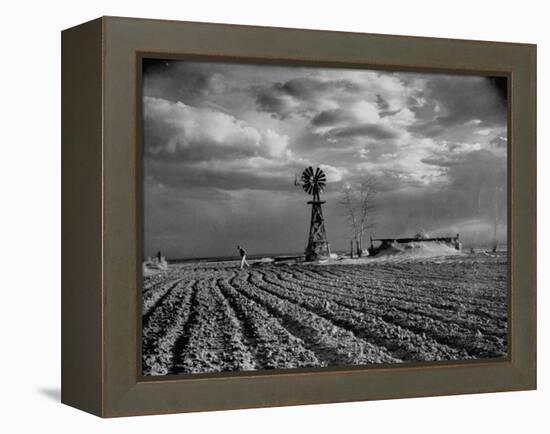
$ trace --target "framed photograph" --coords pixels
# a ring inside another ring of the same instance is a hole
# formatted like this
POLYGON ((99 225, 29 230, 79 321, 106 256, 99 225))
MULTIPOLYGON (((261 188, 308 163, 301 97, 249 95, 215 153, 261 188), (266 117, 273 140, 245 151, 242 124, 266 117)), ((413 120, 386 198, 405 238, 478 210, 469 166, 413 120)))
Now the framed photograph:
POLYGON ((535 45, 104 17, 62 32, 63 271, 62 276, 62 402, 104 417, 532 389, 536 388, 536 50, 535 45))

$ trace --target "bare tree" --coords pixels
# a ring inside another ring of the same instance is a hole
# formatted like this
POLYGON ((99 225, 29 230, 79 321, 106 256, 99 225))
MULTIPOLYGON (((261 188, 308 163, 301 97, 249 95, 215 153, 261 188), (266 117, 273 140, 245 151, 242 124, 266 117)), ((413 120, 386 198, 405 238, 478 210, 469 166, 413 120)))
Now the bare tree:
POLYGON ((378 191, 376 182, 374 178, 370 177, 356 183, 346 183, 342 191, 340 203, 342 207, 343 214, 348 222, 353 240, 355 241, 357 254, 361 256, 363 249, 363 239, 368 229, 374 227, 373 215, 375 208, 375 199, 378 191))

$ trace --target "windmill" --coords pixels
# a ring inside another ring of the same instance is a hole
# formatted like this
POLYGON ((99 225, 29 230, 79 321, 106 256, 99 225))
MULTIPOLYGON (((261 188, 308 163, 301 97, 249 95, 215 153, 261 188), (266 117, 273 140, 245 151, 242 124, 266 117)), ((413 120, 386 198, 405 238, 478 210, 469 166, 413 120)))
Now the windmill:
POLYGON ((311 166, 304 170, 299 180, 295 178, 295 185, 301 185, 304 190, 307 194, 312 195, 312 200, 306 203, 311 204, 312 208, 308 244, 305 251, 305 256, 307 261, 315 260, 324 257, 330 256, 330 249, 328 241, 326 239, 326 233, 321 205, 326 202, 320 200, 320 193, 324 190, 326 183, 326 176, 320 168, 315 168, 315 172, 311 166))

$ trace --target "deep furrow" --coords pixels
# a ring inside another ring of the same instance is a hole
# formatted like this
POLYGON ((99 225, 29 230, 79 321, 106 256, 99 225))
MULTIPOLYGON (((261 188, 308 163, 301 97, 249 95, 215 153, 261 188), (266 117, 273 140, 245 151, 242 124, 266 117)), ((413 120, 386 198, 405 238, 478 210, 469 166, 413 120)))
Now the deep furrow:
POLYGON ((220 289, 235 311, 248 337, 248 344, 256 358, 258 369, 284 369, 300 367, 316 367, 321 365, 315 354, 306 348, 303 341, 290 333, 283 327, 277 318, 272 316, 258 303, 244 296, 233 287, 234 276, 228 281, 222 279, 218 280, 220 289))
POLYGON ((155 310, 150 312, 148 319, 143 321, 142 336, 142 365, 143 375, 164 375, 168 374, 172 363, 172 349, 181 331, 189 320, 190 311, 197 282, 193 281, 186 284, 184 290, 180 286, 177 291, 171 291, 170 296, 160 305, 155 310))
POLYGON ((216 284, 211 287, 212 293, 216 301, 216 312, 222 312, 220 324, 222 328, 224 336, 224 357, 231 366, 230 370, 248 371, 258 369, 255 357, 251 353, 250 348, 252 343, 252 337, 243 326, 235 310, 222 291, 219 285, 221 279, 217 279, 216 284))
MULTIPOLYGON (((467 298, 472 297, 472 290, 466 290, 464 294, 458 293, 458 286, 460 282, 455 279, 452 280, 454 290, 444 290, 440 288, 448 285, 450 279, 427 279, 423 276, 410 284, 408 282, 399 271, 395 270, 386 278, 378 275, 374 278, 361 273, 362 270, 357 270, 358 266, 354 266, 344 273, 335 275, 340 280, 351 281, 356 284, 359 283, 366 285, 372 288, 376 288, 380 286, 380 282, 384 282, 384 291, 390 291, 398 293, 405 291, 416 294, 425 299, 429 299, 425 292, 428 290, 432 297, 438 297, 454 300, 460 299, 475 307, 483 300, 489 303, 489 307, 493 309, 498 308, 506 298, 505 294, 497 296, 485 296, 479 292, 475 296, 476 302, 474 303, 467 300, 467 298), (398 289, 391 288, 392 281, 394 285, 400 283, 406 283, 406 289, 402 285, 398 285, 398 289), (399 276, 398 280, 395 276, 399 276)), ((334 277, 325 277, 321 269, 315 276, 319 279, 334 282, 334 277)), ((496 285, 493 280, 490 285, 496 285)), ((310 270, 302 270, 308 272, 312 274, 310 270)), ((467 285, 473 285, 470 281, 467 285)))
POLYGON ((459 306, 461 310, 493 320, 502 320, 506 321, 507 314, 506 309, 502 309, 502 302, 498 303, 492 300, 489 306, 481 304, 481 300, 476 298, 476 302, 470 301, 471 295, 448 294, 446 297, 439 292, 430 281, 430 288, 423 286, 418 282, 413 285, 411 284, 401 285, 397 288, 392 287, 392 284, 385 284, 383 288, 380 288, 379 283, 363 277, 350 275, 346 275, 338 279, 338 283, 335 283, 335 279, 330 279, 322 277, 314 277, 310 274, 305 274, 311 279, 320 280, 324 284, 343 291, 343 286, 354 292, 358 290, 383 297, 387 296, 378 293, 392 294, 390 298, 398 300, 410 301, 413 296, 417 302, 422 302, 424 309, 437 308, 447 311, 451 311, 459 306), (431 294, 431 296, 425 295, 427 293, 431 294))
MULTIPOLYGON (((332 299, 336 299, 348 306, 348 302, 359 302, 363 307, 371 304, 384 309, 394 309, 406 315, 418 315, 427 319, 448 324, 452 327, 459 327, 469 332, 495 335, 500 338, 506 339, 506 321, 499 318, 495 319, 491 317, 491 321, 485 321, 479 316, 486 317, 488 315, 476 315, 471 313, 465 318, 456 317, 460 313, 453 309, 440 307, 436 305, 427 305, 403 296, 385 295, 364 291, 359 295, 356 288, 345 291, 338 285, 334 285, 324 282, 316 284, 311 280, 291 278, 288 272, 274 274, 279 281, 299 286, 302 291, 306 291, 310 294, 317 296, 323 295, 332 299), (325 289, 322 285, 329 285, 333 290, 325 289)), ((467 315, 465 311, 460 315, 467 315)))
POLYGON ((142 309, 143 323, 146 324, 151 313, 160 306, 165 299, 170 296, 175 287, 183 281, 183 277, 179 279, 171 280, 167 285, 163 285, 159 288, 155 290, 150 290, 146 295, 144 294, 143 298, 142 309))
POLYGON ((414 332, 384 320, 381 316, 374 315, 367 312, 360 313, 335 303, 331 304, 321 298, 314 299, 305 295, 300 296, 298 291, 289 291, 285 288, 273 285, 259 279, 255 279, 254 284, 266 292, 298 305, 343 328, 353 333, 360 338, 381 347, 387 348, 394 357, 407 361, 418 360, 425 360, 427 352, 432 360, 445 360, 461 358, 468 358, 467 354, 440 343, 424 335, 419 336, 414 332))
MULTIPOLYGON (((343 298, 335 295, 330 298, 329 302, 336 303, 342 307, 353 310, 359 314, 370 314, 380 318, 388 323, 397 325, 423 338, 428 337, 440 344, 456 350, 462 354, 465 350, 471 357, 499 357, 503 355, 507 340, 506 327, 504 323, 504 332, 484 329, 473 329, 465 328, 451 321, 443 321, 422 313, 418 314, 407 310, 402 307, 397 307, 381 304, 371 303, 371 299, 359 300, 351 297, 343 298)), ((292 292, 314 297, 319 304, 320 298, 316 291, 299 287, 292 292)), ((280 287, 284 290, 289 290, 282 286, 274 278, 263 276, 266 281, 280 287)), ((321 300, 326 300, 326 293, 321 300)))
POLYGON ((226 277, 217 279, 216 286, 217 289, 223 297, 228 309, 236 320, 238 322, 241 336, 240 338, 251 355, 253 360, 250 363, 254 365, 254 369, 258 369, 259 367, 257 343, 257 338, 253 331, 250 323, 244 314, 242 306, 235 302, 230 293, 226 287, 227 286, 226 277))
POLYGON ((233 280, 236 289, 242 294, 260 304, 267 310, 269 314, 278 318, 283 326, 292 334, 302 340, 307 348, 314 352, 317 358, 322 362, 322 366, 343 365, 359 365, 373 363, 398 363, 399 359, 391 355, 383 348, 378 347, 355 337, 350 331, 343 329, 312 312, 294 303, 289 303, 285 300, 261 290, 255 285, 249 284, 252 274, 249 274, 247 281, 239 277, 233 280))
MULTIPOLYGON (((454 276, 458 278, 464 277, 464 265, 457 269, 453 265, 431 264, 437 266, 438 272, 436 273, 428 271, 428 268, 424 266, 420 267, 412 267, 411 264, 395 264, 380 264, 376 267, 370 267, 369 271, 376 274, 382 278, 386 277, 390 278, 397 274, 405 277, 410 276, 416 280, 424 280, 436 282, 445 281, 454 276)), ((341 265, 316 267, 316 271, 324 273, 326 268, 331 268, 331 273, 336 277, 342 277, 342 273, 349 274, 350 272, 359 271, 364 267, 368 267, 368 263, 358 265, 341 265)), ((495 264, 490 264, 485 271, 484 275, 478 277, 488 282, 492 282, 495 274, 498 276, 502 271, 502 267, 495 264)), ((476 265, 468 268, 469 273, 475 272, 478 267, 476 265)))
POLYGON ((170 370, 171 374, 216 372, 229 371, 250 371, 256 368, 253 358, 244 344, 239 323, 228 304, 216 285, 216 278, 206 281, 202 281, 193 301, 193 311, 187 328, 178 339, 173 349, 173 362, 170 370))
POLYGON ((178 374, 182 372, 181 366, 183 365, 184 355, 188 349, 191 336, 198 324, 199 313, 201 306, 197 302, 199 292, 204 291, 204 286, 206 282, 203 280, 199 280, 194 288, 190 301, 190 309, 188 318, 181 330, 171 349, 171 362, 169 369, 170 374, 178 374))
POLYGON ((173 280, 178 279, 178 276, 173 273, 169 272, 160 273, 154 274, 150 276, 144 276, 142 283, 142 290, 143 294, 155 289, 157 287, 161 285, 168 283, 173 280))
MULTIPOLYGON (((433 288, 441 295, 459 295, 457 285, 463 280, 469 287, 473 283, 470 278, 465 281, 464 269, 455 272, 451 272, 446 269, 441 269, 441 273, 432 275, 428 273, 418 271, 392 265, 391 267, 379 267, 372 271, 377 275, 373 278, 361 271, 362 267, 354 266, 345 266, 334 270, 333 275, 339 278, 345 278, 352 277, 363 282, 372 283, 374 287, 378 282, 383 281, 385 282, 395 280, 395 276, 399 276, 399 280, 403 282, 412 279, 414 283, 408 290, 419 291, 425 288, 421 287, 426 284, 433 288), (442 289, 449 287, 448 282, 453 282, 452 289, 442 289)), ((476 278, 477 287, 483 291, 476 294, 476 299, 483 300, 497 305, 507 298, 505 294, 495 294, 495 283, 502 282, 505 286, 506 282, 506 274, 502 272, 502 267, 495 269, 494 274, 489 270, 485 279, 480 276, 476 278)), ((475 274, 475 269, 471 269, 467 271, 469 276, 475 274)), ((323 270, 319 270, 319 275, 324 275, 323 270)))
MULTIPOLYGON (((405 278, 397 274, 393 280, 387 279, 383 288, 398 293, 401 291, 405 291, 428 300, 430 296, 435 297, 437 301, 460 301, 466 303, 474 308, 481 305, 490 310, 497 310, 506 299, 505 287, 499 290, 502 292, 497 296, 495 292, 499 286, 497 281, 491 282, 493 293, 490 295, 483 295, 487 293, 487 287, 478 282, 470 281, 466 283, 462 280, 458 278, 435 281, 423 279, 415 279, 405 278), (441 289, 450 287, 454 290, 441 289)), ((362 284, 366 284, 373 287, 382 289, 378 281, 358 275, 350 274, 348 280, 355 280, 362 284)))

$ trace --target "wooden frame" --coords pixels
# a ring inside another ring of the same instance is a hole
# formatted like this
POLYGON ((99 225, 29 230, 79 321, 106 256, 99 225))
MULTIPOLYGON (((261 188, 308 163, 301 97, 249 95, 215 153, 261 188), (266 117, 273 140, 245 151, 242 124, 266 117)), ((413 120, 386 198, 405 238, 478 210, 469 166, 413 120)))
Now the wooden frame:
POLYGON ((104 17, 62 32, 62 402, 103 417, 243 408, 532 389, 536 388, 536 49, 533 45, 211 24, 104 17), (144 54, 243 60, 262 63, 305 64, 504 75, 509 77, 509 230, 509 358, 500 360, 453 363, 434 363, 272 372, 250 372, 182 377, 142 378, 138 368, 140 316, 138 294, 140 222, 140 192, 138 139, 141 130, 137 122, 138 59, 144 54))

